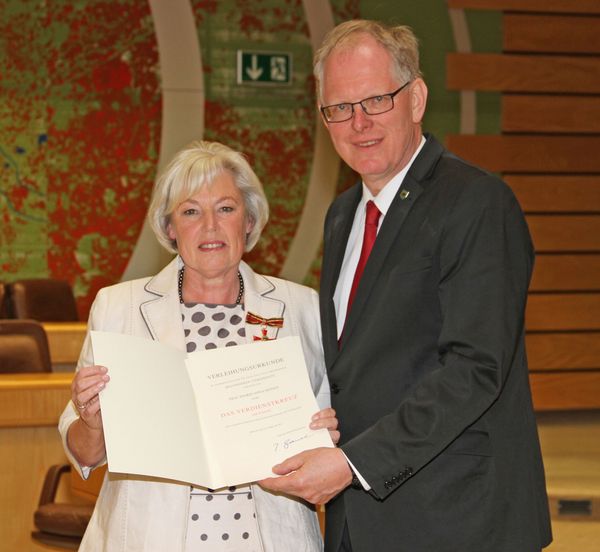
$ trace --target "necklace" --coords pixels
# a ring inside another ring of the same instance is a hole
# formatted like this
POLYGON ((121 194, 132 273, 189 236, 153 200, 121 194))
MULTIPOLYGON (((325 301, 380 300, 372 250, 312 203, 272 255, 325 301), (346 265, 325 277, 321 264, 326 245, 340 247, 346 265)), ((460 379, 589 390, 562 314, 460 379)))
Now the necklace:
MULTIPOLYGON (((184 303, 183 296, 183 286, 184 272, 185 266, 182 266, 179 271, 178 278, 178 291, 179 301, 182 305, 184 303)), ((239 270, 237 274, 239 283, 239 291, 235 303, 237 306, 241 303, 243 297, 244 291, 244 283, 243 278, 239 270)))

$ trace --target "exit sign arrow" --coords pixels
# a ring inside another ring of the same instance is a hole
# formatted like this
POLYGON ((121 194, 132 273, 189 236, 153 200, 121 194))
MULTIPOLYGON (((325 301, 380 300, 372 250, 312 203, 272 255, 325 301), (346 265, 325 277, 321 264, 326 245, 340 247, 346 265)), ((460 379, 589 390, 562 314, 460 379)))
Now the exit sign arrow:
POLYGON ((251 67, 246 67, 246 72, 249 77, 253 82, 259 79, 263 72, 262 68, 258 67, 258 59, 257 55, 251 55, 251 67))
POLYGON ((292 55, 287 52, 253 51, 237 50, 237 83, 245 85, 287 85, 291 84, 292 67, 292 55))

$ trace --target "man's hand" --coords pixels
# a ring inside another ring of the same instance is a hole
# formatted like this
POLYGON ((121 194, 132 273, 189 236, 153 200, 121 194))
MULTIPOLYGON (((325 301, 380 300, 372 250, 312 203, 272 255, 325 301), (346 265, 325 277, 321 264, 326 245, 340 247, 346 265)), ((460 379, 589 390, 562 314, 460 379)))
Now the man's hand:
POLYGON ((268 478, 258 482, 263 488, 271 491, 284 493, 300 497, 313 504, 325 504, 351 483, 352 475, 345 457, 341 450, 337 448, 317 448, 302 452, 273 467, 273 472, 283 477, 268 478))

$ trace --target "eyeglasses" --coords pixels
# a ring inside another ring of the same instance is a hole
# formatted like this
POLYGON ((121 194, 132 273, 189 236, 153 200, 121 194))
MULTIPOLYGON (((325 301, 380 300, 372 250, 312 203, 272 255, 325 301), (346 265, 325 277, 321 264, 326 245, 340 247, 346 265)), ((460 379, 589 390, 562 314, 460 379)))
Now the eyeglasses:
POLYGON ((393 109, 394 105, 394 97, 404 89, 408 85, 413 81, 409 80, 403 85, 395 91, 387 94, 379 95, 367 98, 357 102, 349 102, 319 107, 322 113, 328 123, 337 123, 346 121, 352 118, 354 111, 354 106, 360 104, 366 115, 375 115, 384 113, 393 109))

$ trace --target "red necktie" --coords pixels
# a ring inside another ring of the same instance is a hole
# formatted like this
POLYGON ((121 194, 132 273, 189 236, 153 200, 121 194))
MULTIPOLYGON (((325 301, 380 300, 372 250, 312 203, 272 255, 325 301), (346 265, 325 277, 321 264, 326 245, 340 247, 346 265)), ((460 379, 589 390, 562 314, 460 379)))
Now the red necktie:
POLYGON ((348 301, 346 316, 348 316, 361 278, 366 264, 376 238, 379 219, 381 213, 373 201, 368 201, 366 205, 366 214, 364 234, 360 257, 357 265, 348 301))

